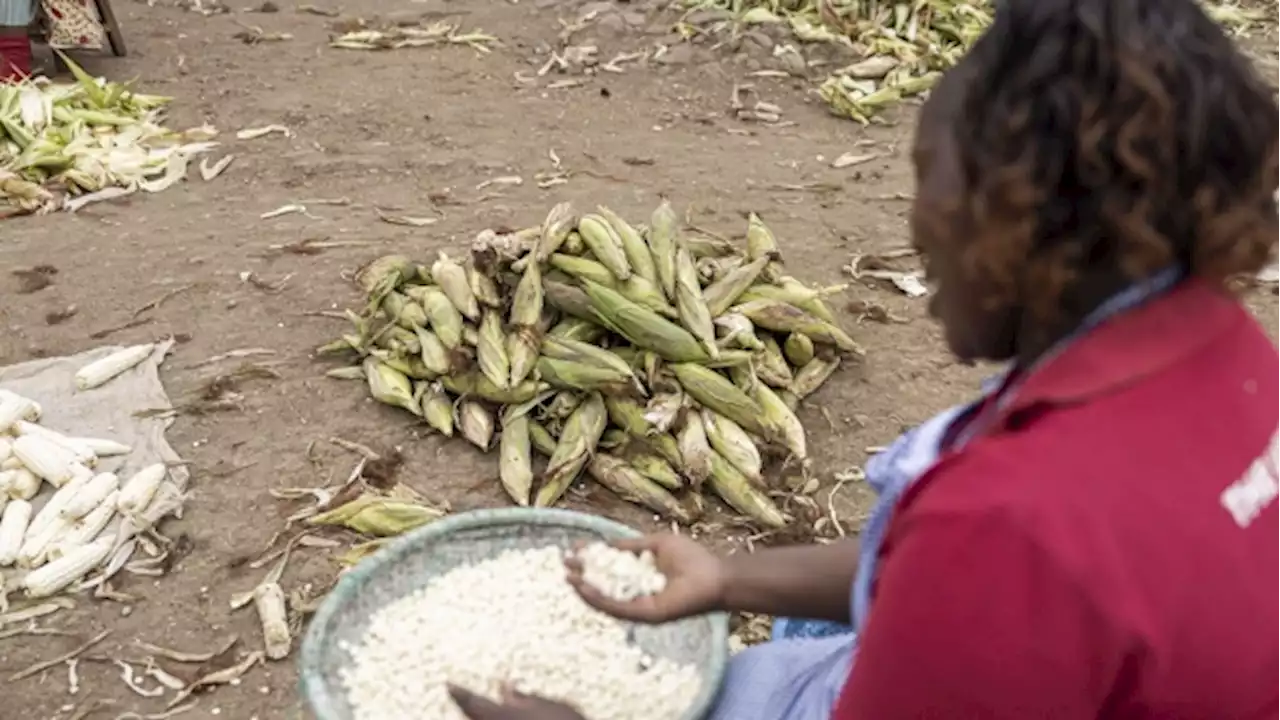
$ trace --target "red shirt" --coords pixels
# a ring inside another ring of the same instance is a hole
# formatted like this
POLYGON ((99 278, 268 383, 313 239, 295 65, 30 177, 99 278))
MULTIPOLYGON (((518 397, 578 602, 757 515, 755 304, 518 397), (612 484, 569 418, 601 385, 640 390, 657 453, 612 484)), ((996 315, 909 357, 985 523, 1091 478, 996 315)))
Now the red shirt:
POLYGON ((1280 590, 1276 460, 1280 363, 1274 346, 1238 302, 1193 280, 1170 294, 1097 327, 1029 377, 1006 409, 979 420, 991 428, 958 452, 949 453, 905 495, 886 536, 875 594, 853 670, 832 716, 838 720, 924 720, 935 718, 1046 720, 1245 720, 1277 717, 1280 590))

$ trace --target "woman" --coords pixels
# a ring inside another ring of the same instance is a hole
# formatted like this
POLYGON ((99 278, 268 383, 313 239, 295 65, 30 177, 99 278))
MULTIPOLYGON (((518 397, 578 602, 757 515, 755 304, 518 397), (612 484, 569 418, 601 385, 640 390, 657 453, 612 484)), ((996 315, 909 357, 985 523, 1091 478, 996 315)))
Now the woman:
MULTIPOLYGON (((867 467, 882 498, 858 544, 781 548, 721 558, 678 536, 653 536, 623 547, 653 550, 670 583, 660 595, 626 604, 610 602, 576 581, 584 600, 618 617, 655 623, 720 608, 854 623, 856 634, 770 642, 735 656, 713 717, 725 720, 885 720, 937 718, 1164 720, 1273 718, 1277 717, 1277 432, 1280 363, 1274 346, 1225 286, 1263 267, 1277 239, 1277 105, 1243 56, 1191 0, 1001 0, 993 26, 940 84, 923 109, 914 150, 918 186, 911 227, 935 290, 931 305, 952 351, 964 361, 1009 361, 1011 370, 976 403, 945 412, 902 438, 867 467)), ((512 696, 499 705, 459 690, 455 698, 473 720, 570 720, 578 713, 551 701, 512 696)))
MULTIPOLYGON (((107 7, 107 0, 42 0, 38 6, 43 26, 41 34, 51 47, 62 49, 101 50, 108 39, 103 20, 99 14, 99 7, 107 7)), ((0 82, 16 82, 32 74, 31 24, 36 19, 37 7, 35 0, 0 0, 0 82)))

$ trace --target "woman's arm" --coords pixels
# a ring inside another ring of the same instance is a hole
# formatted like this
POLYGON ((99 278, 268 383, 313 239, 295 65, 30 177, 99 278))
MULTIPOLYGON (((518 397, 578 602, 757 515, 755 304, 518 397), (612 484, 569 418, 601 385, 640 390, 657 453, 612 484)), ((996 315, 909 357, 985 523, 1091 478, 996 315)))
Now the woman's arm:
POLYGON ((845 540, 825 545, 810 545, 770 548, 751 553, 738 553, 724 558, 724 582, 722 604, 724 610, 845 622, 850 622, 850 597, 852 582, 858 566, 859 546, 857 540, 845 540))

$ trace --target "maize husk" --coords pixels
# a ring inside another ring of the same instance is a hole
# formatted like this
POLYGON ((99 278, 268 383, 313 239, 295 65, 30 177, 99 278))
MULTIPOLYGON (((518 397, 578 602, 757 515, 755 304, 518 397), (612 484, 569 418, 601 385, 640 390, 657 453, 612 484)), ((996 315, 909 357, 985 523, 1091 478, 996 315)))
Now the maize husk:
POLYGON ((618 239, 623 251, 634 274, 646 280, 661 292, 659 281, 654 260, 649 247, 636 229, 607 207, 598 206, 598 212, 606 221, 618 239))
POLYGON ((667 302, 662 292, 657 285, 638 275, 634 275, 627 280, 619 282, 616 289, 625 297, 667 318, 678 319, 678 314, 676 308, 667 302))
POLYGON ((581 403, 583 396, 577 393, 568 391, 562 391, 555 394, 551 401, 544 410, 543 417, 559 420, 567 419, 581 403))
POLYGON ((499 469, 501 482, 510 497, 520 506, 527 506, 530 502, 533 480, 530 433, 530 419, 526 414, 510 415, 504 416, 502 433, 500 438, 499 469))
POLYGON ((664 200, 652 213, 648 240, 658 285, 669 301, 676 302, 675 288, 676 270, 675 272, 676 230, 677 218, 668 201, 664 200))
POLYGON ((539 452, 548 457, 554 454, 557 443, 556 438, 541 424, 536 422, 530 421, 528 430, 531 446, 539 452))
POLYGON ((441 340, 432 332, 423 328, 416 328, 415 332, 420 351, 420 356, 423 364, 427 370, 438 375, 448 374, 452 368, 450 353, 441 340))
POLYGON ((840 361, 838 357, 830 358, 817 357, 797 371, 790 390, 801 400, 814 392, 826 382, 839 366, 840 361))
POLYGON ((645 408, 633 399, 615 396, 607 396, 605 400, 609 419, 613 424, 634 437, 643 438, 656 432, 651 424, 645 419, 645 408))
POLYGON ((835 323, 834 315, 823 301, 823 297, 841 292, 847 289, 847 285, 836 285, 818 289, 809 287, 790 277, 781 277, 776 284, 756 284, 743 293, 739 301, 744 302, 752 300, 775 300, 793 305, 826 322, 835 323))
POLYGON ((501 294, 493 279, 476 268, 475 263, 468 263, 466 269, 468 280, 472 293, 479 303, 493 309, 499 309, 503 306, 501 294))
POLYGON ((686 330, 666 320, 654 312, 629 300, 618 293, 603 286, 587 281, 586 291, 594 311, 601 322, 614 329, 634 345, 642 349, 649 350, 669 360, 677 362, 685 362, 705 360, 707 356, 697 339, 686 330))
POLYGON ((454 432, 453 413, 453 403, 439 382, 422 383, 421 396, 422 415, 431 427, 447 437, 452 437, 454 432))
POLYGON ((462 343, 463 327, 464 323, 463 316, 449 299, 439 288, 432 286, 417 286, 407 290, 410 296, 420 303, 432 330, 443 344, 450 350, 457 349, 462 343))
POLYGON ((493 311, 484 313, 479 330, 479 336, 477 344, 477 359, 482 373, 497 387, 501 389, 507 388, 512 378, 511 369, 506 350, 506 336, 503 332, 499 315, 493 311))
POLYGON ((713 317, 718 317, 726 312, 757 279, 769 261, 767 258, 761 258, 731 270, 718 280, 704 288, 703 296, 713 317))
POLYGON ((759 451, 751 437, 736 423, 715 412, 704 409, 700 413, 706 436, 712 448, 726 459, 757 487, 764 487, 763 468, 763 461, 759 451))
POLYGON ((626 500, 649 507, 665 517, 684 523, 692 523, 696 518, 696 513, 682 503, 666 489, 628 465, 625 461, 607 454, 598 453, 588 462, 588 471, 595 480, 626 500))
POLYGON ((543 282, 544 296, 548 304, 565 314, 594 324, 600 322, 592 308, 592 303, 588 295, 581 289, 565 282, 559 282, 549 275, 543 282))
POLYGON ((635 378, 629 372, 623 373, 611 368, 542 356, 537 360, 536 371, 540 379, 553 387, 579 391, 600 390, 609 394, 626 393, 634 386, 635 378))
POLYGON ((569 255, 581 255, 585 253, 587 249, 580 234, 575 230, 569 233, 559 251, 569 255))
POLYGON ((458 416, 456 421, 463 437, 483 451, 487 451, 491 445, 494 431, 494 420, 490 411, 480 404, 474 401, 464 400, 458 405, 458 416))
POLYGON ((645 409, 643 418, 652 426, 652 431, 658 433, 668 432, 678 418, 686 403, 684 393, 674 392, 657 394, 650 400, 645 409))
POLYGON ((371 395, 380 402, 405 409, 416 415, 421 415, 421 409, 414 400, 412 385, 406 375, 373 357, 364 360, 364 368, 371 395))
POLYGON ((528 327, 515 327, 505 338, 506 353, 510 369, 510 377, 509 382, 511 387, 517 387, 527 378, 536 366, 541 343, 536 328, 528 327))
POLYGON ((562 320, 549 330, 549 336, 575 340, 588 343, 594 342, 604 335, 606 331, 596 323, 586 320, 571 317, 562 320))
POLYGON ((634 453, 627 457, 632 467, 643 476, 670 490, 677 490, 682 488, 684 484, 679 474, 668 462, 658 455, 643 453, 634 453))
POLYGON ((726 313, 715 318, 714 322, 720 337, 719 343, 724 347, 738 347, 750 350, 761 350, 764 346, 754 332, 754 325, 745 316, 735 313, 726 313))
POLYGON ((618 280, 610 270, 602 263, 592 259, 562 254, 555 254, 550 257, 548 262, 552 267, 580 280, 589 280, 613 288, 617 287, 618 280))
POLYGON ((778 397, 787 408, 793 412, 799 407, 800 399, 795 393, 790 390, 783 390, 776 393, 778 397))
POLYGON ((306 519, 308 525, 333 525, 346 527, 360 533, 377 537, 390 537, 397 536, 442 517, 446 514, 440 510, 415 503, 390 498, 370 493, 366 493, 342 505, 306 519))
POLYGON ((801 333, 790 333, 786 339, 782 347, 785 358, 792 366, 802 367, 814 358, 814 346, 812 341, 808 336, 801 333))
POLYGON ((565 243, 566 239, 577 223, 577 221, 570 204, 566 202, 556 205, 548 214, 542 225, 538 239, 532 254, 537 263, 543 263, 565 243))
POLYGON ((510 316, 510 324, 516 327, 532 327, 538 324, 543 311, 543 292, 541 270, 537 263, 530 263, 523 272, 521 278, 514 291, 510 316))
POLYGON ((815 342, 834 345, 843 351, 859 354, 864 354, 859 345, 841 329, 833 324, 817 318, 790 304, 774 300, 760 299, 746 302, 735 306, 734 311, 745 315, 758 327, 778 332, 798 332, 808 336, 815 342))
POLYGON ((625 280, 631 277, 633 272, 621 245, 621 241, 603 217, 589 214, 582 217, 578 223, 578 231, 587 247, 599 262, 605 266, 619 280, 625 280))
POLYGON ((627 447, 631 443, 632 438, 619 428, 608 428, 602 436, 599 447, 605 450, 614 451, 618 451, 627 447))
POLYGON ((615 353, 591 344, 566 338, 547 337, 542 343, 541 352, 544 356, 555 359, 571 361, 610 369, 627 377, 634 377, 630 365, 615 353))
POLYGON ((379 334, 377 344, 381 347, 397 354, 420 354, 422 347, 415 332, 421 327, 416 325, 413 332, 397 325, 388 325, 379 334))
POLYGON ((712 488, 729 506, 767 528, 777 529, 785 526, 788 522, 776 505, 768 496, 758 489, 726 459, 718 453, 712 452, 710 459, 710 474, 708 481, 712 488))
POLYGON ((757 383, 751 394, 764 410, 765 415, 772 426, 779 428, 779 442, 797 459, 803 461, 807 460, 807 437, 803 425, 794 412, 794 407, 788 404, 786 396, 796 397, 788 391, 776 392, 762 383, 757 383))
POLYGON ((784 388, 789 387, 792 381, 792 373, 780 346, 772 336, 767 335, 762 338, 763 349, 755 354, 755 364, 754 369, 758 378, 769 386, 784 388))
POLYGON ((683 424, 676 436, 677 447, 681 457, 680 466, 684 474, 692 483, 694 488, 699 488, 711 476, 711 457, 714 453, 709 443, 703 423, 698 413, 691 412, 686 414, 683 424))
POLYGON ((767 440, 773 439, 775 429, 765 424, 762 409, 748 394, 716 372, 699 365, 685 363, 670 366, 686 393, 700 404, 734 421, 750 432, 754 433, 767 440))
POLYGON ((367 296, 379 296, 397 288, 405 282, 415 278, 414 263, 408 258, 401 255, 387 255, 373 260, 355 273, 356 284, 362 289, 367 296))
POLYGON ((469 323, 464 323, 462 333, 463 343, 470 348, 476 347, 479 343, 479 329, 469 323))
POLYGON ((607 412, 603 398, 599 393, 591 393, 566 421, 555 450, 544 473, 542 486, 536 496, 534 504, 538 507, 548 507, 557 502, 583 468, 598 444, 607 424, 607 412))
POLYGON ((776 239, 771 231, 755 213, 751 213, 748 219, 747 242, 747 255, 751 260, 766 259, 771 261, 762 273, 767 279, 776 280, 781 274, 781 256, 776 239))
POLYGON ((515 404, 529 401, 547 386, 530 380, 508 388, 500 388, 481 373, 467 372, 441 376, 440 381, 444 388, 455 395, 476 397, 482 400, 499 404, 515 404))
POLYGON ((399 326, 410 331, 426 325, 428 321, 428 317, 423 307, 416 303, 400 292, 391 291, 384 296, 381 307, 388 317, 399 326))
POLYGON ((698 274, 705 284, 709 284, 723 277, 733 270, 743 265, 747 261, 739 256, 731 256, 727 257, 708 257, 699 259, 695 261, 698 274))
POLYGON ((432 278, 458 311, 466 318, 474 322, 480 320, 480 311, 478 302, 472 290, 468 279, 466 270, 459 264, 450 259, 445 253, 441 253, 431 268, 432 278))
POLYGON ((733 242, 721 239, 698 236, 685 236, 682 240, 694 258, 699 259, 732 255, 740 252, 733 242))
POLYGON ((699 340, 711 359, 718 358, 719 348, 716 342, 715 327, 708 307, 703 297, 694 263, 686 248, 678 243, 676 255, 676 303, 680 318, 687 329, 699 340))

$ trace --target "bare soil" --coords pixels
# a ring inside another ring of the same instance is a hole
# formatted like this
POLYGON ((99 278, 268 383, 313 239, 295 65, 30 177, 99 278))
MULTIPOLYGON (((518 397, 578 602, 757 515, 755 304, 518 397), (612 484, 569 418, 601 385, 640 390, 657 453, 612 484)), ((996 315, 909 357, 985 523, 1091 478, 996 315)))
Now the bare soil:
MULTIPOLYGON (((907 107, 891 126, 866 128, 828 115, 806 79, 748 77, 752 71, 776 67, 767 34, 721 48, 674 44, 662 60, 586 78, 580 86, 549 90, 548 83, 578 75, 534 77, 562 28, 585 8, 575 2, 456 3, 367 0, 362 16, 435 13, 498 36, 504 45, 486 56, 463 46, 361 53, 328 48, 329 19, 297 12, 290 2, 273 13, 241 11, 208 17, 176 7, 117 4, 132 55, 125 59, 83 57, 91 71, 121 79, 137 77, 145 92, 175 95, 172 128, 212 123, 237 159, 222 176, 205 183, 193 169, 190 182, 163 193, 92 206, 80 212, 6 221, 0 235, 0 266, 7 270, 47 265, 58 269, 49 286, 28 293, 9 271, 0 276, 0 364, 173 335, 182 340, 161 370, 171 397, 180 403, 212 376, 236 368, 236 359, 196 366, 236 348, 269 348, 277 378, 241 382, 242 410, 180 417, 168 437, 192 466, 194 495, 183 518, 166 529, 191 541, 189 552, 165 578, 127 578, 118 589, 141 597, 136 603, 87 600, 49 621, 82 637, 23 637, 0 640, 0 677, 62 652, 106 628, 114 632, 79 665, 80 691, 70 696, 64 665, 5 687, 5 717, 66 718, 98 699, 114 703, 93 716, 159 712, 164 701, 130 693, 109 657, 136 658, 135 639, 193 651, 213 649, 233 633, 254 647, 261 641, 254 613, 229 610, 230 594, 252 587, 264 572, 244 563, 261 552, 291 509, 267 493, 273 487, 322 485, 349 471, 353 456, 324 441, 337 436, 405 453, 400 479, 457 510, 505 505, 493 461, 462 443, 421 436, 401 414, 371 402, 362 386, 326 379, 308 353, 344 327, 310 312, 340 308, 357 300, 344 274, 379 254, 396 250, 424 257, 440 248, 463 248, 481 228, 534 225, 555 202, 603 203, 639 221, 666 195, 698 225, 730 236, 743 232, 747 212, 759 212, 781 238, 791 272, 811 282, 840 283, 852 255, 904 247, 912 177, 907 155, 914 111, 907 107), (742 123, 728 113, 732 88, 745 81, 783 110, 783 126, 742 123), (440 219, 429 228, 408 228, 379 222, 374 205, 440 219), (294 35, 287 41, 247 46, 233 37, 245 24, 294 35), (302 256, 273 249, 307 239, 363 242, 302 256), (235 130, 276 123, 297 133, 238 142, 235 130), (539 189, 535 175, 553 170, 553 154, 571 174, 566 184, 539 189), (831 160, 848 151, 878 156, 853 168, 832 169, 831 160), (294 202, 310 211, 263 221, 259 215, 294 202), (521 176, 523 185, 478 186, 500 176, 521 176), (349 207, 316 203, 348 197, 349 207), (76 313, 51 324, 69 305, 76 313)), ((843 321, 870 352, 865 364, 840 371, 803 411, 819 479, 862 464, 868 449, 973 392, 982 370, 960 366, 947 355, 923 305, 887 285, 854 283, 838 305, 843 321)), ((203 695, 184 718, 305 718, 288 661, 254 669, 242 682, 203 695)), ((638 1, 591 3, 602 15, 573 42, 599 45, 601 58, 673 41, 668 17, 638 1)), ((326 587, 338 567, 323 551, 302 550, 290 564, 284 585, 326 587)), ((596 489, 569 504, 643 525, 650 518, 596 489)), ((834 498, 841 513, 856 524, 870 495, 852 484, 834 498)), ((1257 290, 1248 298, 1273 334, 1278 319, 1274 294, 1257 290)), ((1273 45, 1263 59, 1274 78, 1273 45)))

